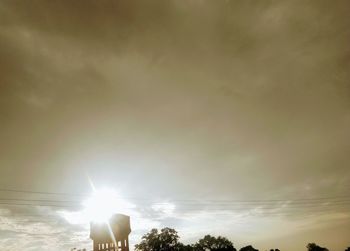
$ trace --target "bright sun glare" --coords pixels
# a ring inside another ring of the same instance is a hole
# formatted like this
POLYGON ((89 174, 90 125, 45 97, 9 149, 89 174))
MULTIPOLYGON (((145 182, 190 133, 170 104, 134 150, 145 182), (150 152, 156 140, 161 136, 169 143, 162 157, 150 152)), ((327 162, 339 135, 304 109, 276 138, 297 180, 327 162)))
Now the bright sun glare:
POLYGON ((89 198, 83 202, 83 204, 85 208, 86 215, 91 221, 98 222, 106 222, 118 209, 118 203, 117 199, 118 197, 117 193, 113 190, 109 189, 100 189, 102 190, 98 190, 94 191, 90 198, 89 198))
POLYGON ((115 190, 108 188, 96 189, 94 188, 93 194, 82 203, 83 207, 81 211, 72 212, 62 211, 60 213, 66 220, 72 224, 84 224, 90 222, 107 222, 113 214, 120 213, 130 215, 135 215, 134 210, 135 206, 121 197, 115 190))

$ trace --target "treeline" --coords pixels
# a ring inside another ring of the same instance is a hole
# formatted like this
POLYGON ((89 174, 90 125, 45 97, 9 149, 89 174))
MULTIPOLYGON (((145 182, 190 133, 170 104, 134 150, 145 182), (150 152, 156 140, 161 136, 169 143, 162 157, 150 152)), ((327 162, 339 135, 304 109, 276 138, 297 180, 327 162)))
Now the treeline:
MULTIPOLYGON (((216 237, 209 235, 207 235, 200 239, 194 244, 186 245, 179 241, 179 236, 176 230, 169 228, 164 228, 159 231, 157 229, 153 229, 149 232, 145 234, 142 238, 140 243, 135 245, 135 251, 237 251, 232 242, 226 238, 220 236, 216 237)), ((308 251, 329 251, 326 247, 321 247, 314 243, 309 243, 306 247, 308 251)), ((251 245, 249 245, 239 249, 239 251, 260 251, 251 245)), ((277 248, 271 248, 270 251, 281 251, 277 248)), ((350 247, 349 247, 344 251, 350 251, 350 247)))

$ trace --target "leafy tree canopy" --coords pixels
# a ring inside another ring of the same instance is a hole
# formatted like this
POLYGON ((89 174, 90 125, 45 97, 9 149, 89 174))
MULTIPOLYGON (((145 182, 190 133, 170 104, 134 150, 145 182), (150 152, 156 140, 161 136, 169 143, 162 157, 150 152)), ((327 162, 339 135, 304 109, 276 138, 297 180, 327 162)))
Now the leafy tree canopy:
POLYGON ((239 250, 242 251, 258 251, 260 250, 256 249, 250 245, 248 246, 243 247, 239 250))
POLYGON ((314 243, 309 243, 307 246, 308 251, 328 251, 328 249, 323 247, 321 247, 314 243))
POLYGON ((160 232, 156 229, 153 229, 148 233, 143 236, 142 239, 141 243, 135 245, 135 250, 140 251, 176 251, 180 250, 180 248, 184 246, 179 243, 179 237, 177 233, 174 229, 168 228, 163 228, 160 232))
POLYGON ((236 251, 231 241, 230 242, 227 238, 219 236, 220 237, 215 237, 208 235, 201 239, 193 246, 195 251, 236 251))

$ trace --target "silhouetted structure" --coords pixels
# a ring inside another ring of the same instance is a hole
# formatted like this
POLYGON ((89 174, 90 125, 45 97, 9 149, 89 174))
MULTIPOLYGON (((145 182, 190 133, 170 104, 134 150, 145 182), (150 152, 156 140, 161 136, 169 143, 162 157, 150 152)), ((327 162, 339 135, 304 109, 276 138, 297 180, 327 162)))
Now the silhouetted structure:
POLYGON ((119 214, 115 214, 109 221, 109 225, 106 223, 93 223, 95 222, 90 223, 90 237, 93 241, 93 251, 129 251, 129 243, 128 236, 131 232, 130 223, 130 217, 125 215, 119 214))

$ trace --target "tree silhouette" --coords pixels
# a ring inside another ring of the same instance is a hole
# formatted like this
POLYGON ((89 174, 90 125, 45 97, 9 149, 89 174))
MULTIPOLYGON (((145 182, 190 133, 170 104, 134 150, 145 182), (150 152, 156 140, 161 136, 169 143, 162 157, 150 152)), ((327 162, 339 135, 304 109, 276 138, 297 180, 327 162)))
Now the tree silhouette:
POLYGON ((163 228, 160 232, 156 229, 153 229, 148 233, 143 236, 142 239, 141 243, 135 245, 135 250, 140 251, 177 251, 181 249, 181 248, 186 246, 179 243, 179 237, 177 233, 174 229, 168 228, 163 228))
POLYGON ((179 243, 179 249, 177 250, 182 251, 193 251, 194 249, 193 245, 185 245, 181 243, 179 243))
POLYGON ((203 237, 205 238, 200 239, 193 247, 195 251, 236 251, 231 241, 224 237, 218 236, 220 237, 215 237, 208 235, 207 235, 203 237))
POLYGON ((328 251, 328 249, 323 247, 321 247, 314 243, 309 243, 307 246, 308 251, 328 251))
POLYGON ((239 250, 242 251, 260 251, 256 249, 250 245, 243 247, 239 250))

